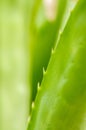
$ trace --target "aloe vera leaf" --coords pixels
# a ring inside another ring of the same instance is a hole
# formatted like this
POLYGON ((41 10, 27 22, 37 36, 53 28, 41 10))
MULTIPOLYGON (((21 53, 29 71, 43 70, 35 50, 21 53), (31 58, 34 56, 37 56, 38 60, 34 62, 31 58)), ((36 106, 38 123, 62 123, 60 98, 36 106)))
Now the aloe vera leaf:
MULTIPOLYGON (((57 35, 59 35, 59 28, 61 33, 62 32, 65 26, 70 14, 70 11, 73 7, 74 9, 75 3, 76 5, 77 0, 73 1, 74 0, 66 1, 60 1, 58 12, 60 12, 57 15, 57 20, 53 21, 55 22, 49 21, 47 21, 47 17, 46 19, 44 12, 43 7, 40 7, 38 13, 37 17, 36 19, 36 14, 37 10, 34 9, 35 14, 33 13, 31 14, 35 15, 35 19, 37 20, 32 19, 30 27, 31 28, 31 32, 36 29, 36 31, 33 31, 33 36, 30 38, 35 39, 32 43, 31 41, 31 48, 30 46, 31 52, 31 60, 32 58, 31 65, 31 74, 30 76, 32 81, 31 86, 33 86, 32 96, 33 94, 32 100, 34 100, 36 93, 37 83, 41 81, 43 77, 42 68, 44 67, 46 70, 49 61, 51 52, 51 48, 54 47, 56 39, 57 39, 57 35), (66 8, 62 8, 64 7, 62 6, 64 3, 65 2, 66 7, 64 6, 66 8), (62 16, 61 14, 61 10, 63 10, 62 16), (61 16, 61 20, 58 21, 58 18, 59 20, 61 16), (40 57, 39 55, 38 51, 39 53, 40 51, 40 57), (64 23, 62 22, 63 20, 64 22, 64 23), (66 4, 67 2, 67 6, 66 4), (65 22, 64 20, 65 18, 65 22), (59 21, 59 25, 58 23, 59 21), (38 56, 37 54, 38 52, 38 56), (34 34, 35 33, 37 34, 34 34)), ((57 7, 58 9, 58 4, 57 7)))
MULTIPOLYGON (((33 14, 32 17, 30 27, 30 45, 31 59, 31 63, 30 67, 31 65, 30 71, 31 69, 30 76, 29 75, 32 88, 32 100, 34 100, 36 95, 37 89, 37 83, 40 82, 40 84, 43 77, 43 66, 46 70, 48 63, 51 53, 51 48, 54 47, 56 39, 57 39, 57 36, 59 32, 59 27, 60 29, 61 22, 64 12, 66 8, 66 5, 67 1, 61 0, 57 1, 57 15, 55 20, 53 21, 49 21, 45 15, 45 12, 44 7, 42 3, 43 1, 41 0, 39 4, 38 9, 38 10, 33 12, 35 12, 35 18, 33 17, 34 13, 31 14, 33 14)), ((36 6, 35 8, 37 9, 36 6)))
POLYGON ((70 19, 69 19, 67 24, 62 35, 61 36, 59 43, 56 48, 53 54, 49 63, 47 71, 43 79, 40 90, 37 95, 34 108, 33 109, 31 117, 29 124, 28 130, 83 130, 83 124, 86 124, 86 120, 84 120, 84 118, 86 114, 86 57, 85 59, 86 51, 86 1, 84 0, 80 0, 77 5, 75 9, 71 13, 70 19))
POLYGON ((27 36, 26 32, 27 28, 26 16, 25 12, 26 8, 25 5, 26 5, 25 1, 12 1, 6 0, 8 1, 1 1, 0 4, 0 98, 0 108, 1 112, 0 121, 0 130, 25 130, 27 126, 26 127, 28 112, 29 111, 28 108, 29 92, 27 75, 28 63, 27 44, 27 36))
POLYGON ((72 10, 74 9, 76 5, 78 0, 68 0, 66 9, 63 17, 62 22, 60 29, 60 30, 62 33, 64 29, 70 16, 72 10))

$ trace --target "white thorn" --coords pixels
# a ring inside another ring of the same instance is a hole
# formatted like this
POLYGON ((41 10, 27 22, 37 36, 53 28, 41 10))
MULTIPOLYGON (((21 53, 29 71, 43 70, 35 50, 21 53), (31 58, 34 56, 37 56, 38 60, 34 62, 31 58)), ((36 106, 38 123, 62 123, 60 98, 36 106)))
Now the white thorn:
POLYGON ((30 122, 31 118, 31 116, 29 116, 28 119, 28 124, 30 122))
POLYGON ((43 66, 43 75, 47 74, 46 73, 45 69, 44 68, 43 66))
POLYGON ((62 33, 61 29, 59 32, 60 36, 62 33))
POLYGON ((51 53, 54 54, 54 49, 52 47, 51 53))
POLYGON ((40 84, 38 81, 37 90, 39 91, 41 89, 40 84))
POLYGON ((32 110, 35 106, 34 102, 33 101, 32 104, 32 110))

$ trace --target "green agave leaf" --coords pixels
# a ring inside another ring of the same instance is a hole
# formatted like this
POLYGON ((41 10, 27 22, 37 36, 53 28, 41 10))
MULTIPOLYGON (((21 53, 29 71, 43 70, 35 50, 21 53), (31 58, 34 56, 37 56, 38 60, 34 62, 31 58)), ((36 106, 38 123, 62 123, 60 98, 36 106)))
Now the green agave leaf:
POLYGON ((28 102, 30 94, 29 95, 28 80, 27 72, 28 70, 28 55, 27 46, 28 42, 27 33, 27 26, 28 22, 26 22, 26 1, 19 1, 11 0, 13 1, 8 0, 6 1, 0 1, 0 130, 25 130, 27 126, 25 125, 27 124, 28 108, 29 103, 28 102))
POLYGON ((48 67, 47 72, 46 72, 41 85, 41 88, 38 87, 38 93, 36 98, 35 105, 32 105, 33 109, 31 117, 29 124, 28 130, 85 130, 86 128, 85 126, 86 122, 85 118, 86 116, 86 57, 85 59, 86 51, 86 0, 79 0, 79 1, 75 9, 71 13, 70 19, 69 19, 67 24, 60 38, 59 42, 52 55, 48 67))
MULTIPOLYGON (((68 13, 65 15, 68 15, 67 19, 68 19, 70 10, 67 6, 67 0, 55 0, 57 1, 56 5, 56 18, 54 20, 50 19, 46 16, 46 9, 44 8, 45 6, 43 4, 43 0, 39 1, 40 0, 36 0, 34 3, 34 4, 30 20, 31 20, 30 25, 30 50, 31 54, 30 55, 31 59, 30 64, 30 80, 32 88, 32 100, 31 98, 32 102, 35 98, 37 90, 37 84, 38 82, 41 83, 43 76, 43 66, 45 70, 46 70, 51 54, 51 50, 55 45, 57 37, 59 33, 60 27, 62 26, 61 32, 63 29, 63 27, 66 23, 63 25, 62 21, 62 20, 64 16, 65 18, 64 13, 68 13), (65 8, 67 7, 68 9, 65 8)), ((70 6, 69 3, 71 2, 68 2, 68 6, 70 6)))

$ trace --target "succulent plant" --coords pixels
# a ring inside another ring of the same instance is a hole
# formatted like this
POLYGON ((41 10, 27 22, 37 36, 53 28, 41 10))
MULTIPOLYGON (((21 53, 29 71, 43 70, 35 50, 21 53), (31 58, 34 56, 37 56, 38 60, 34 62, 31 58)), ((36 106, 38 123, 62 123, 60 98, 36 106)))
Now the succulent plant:
POLYGON ((57 12, 55 18, 53 19, 48 19, 48 16, 46 16, 46 11, 44 7, 43 0, 41 0, 38 5, 38 1, 37 0, 34 4, 34 6, 37 6, 33 8, 31 20, 30 25, 30 45, 31 59, 31 63, 30 67, 31 72, 29 77, 30 77, 31 84, 32 88, 32 100, 34 100, 36 95, 37 89, 37 83, 40 82, 40 84, 43 77, 42 70, 43 72, 43 66, 45 70, 47 67, 51 52, 51 48, 53 48, 55 44, 59 30, 59 29, 61 22, 62 16, 64 12, 67 0, 61 0, 55 5, 59 5, 55 7, 58 9, 54 10, 57 12), (35 10, 34 8, 35 8, 37 9, 35 10), (63 5, 62 3, 63 1, 63 5), (35 14, 35 18, 34 16, 35 14))
POLYGON ((85 59, 86 53, 86 0, 16 0, 8 0, 4 1, 1 0, 0 5, 0 68, 0 130, 86 130, 86 57, 85 59))
POLYGON ((46 2, 49 0, 40 0, 38 4, 38 0, 36 0, 33 5, 32 11, 30 19, 29 31, 30 39, 30 74, 29 76, 30 78, 31 91, 32 95, 31 101, 34 101, 37 91, 37 85, 39 81, 40 85, 43 78, 43 69, 46 70, 47 68, 48 63, 51 55, 51 51, 55 46, 57 38, 58 36, 59 38, 59 33, 63 30, 67 20, 69 18, 70 14, 70 12, 76 3, 76 1, 68 0, 54 0, 50 2, 46 2), (48 10, 51 6, 51 12, 50 10, 51 15, 50 15, 48 10), (51 16, 52 14, 53 16, 55 12, 55 15, 54 17, 51 16), (52 6, 48 4, 53 4, 52 6), (46 6, 44 5, 47 4, 46 6), (47 14, 45 13, 48 12, 47 14), (44 3, 42 2, 44 1, 44 3))
POLYGON ((35 104, 31 104, 33 109, 31 114, 31 118, 29 124, 28 130, 85 130, 86 128, 86 122, 85 118, 86 114, 86 62, 85 58, 86 52, 86 1, 84 0, 79 0, 75 8, 71 13, 71 15, 64 30, 61 35, 57 45, 54 50, 50 59, 50 61, 47 70, 44 74, 43 80, 40 88, 38 85, 38 92, 36 97, 35 104))

